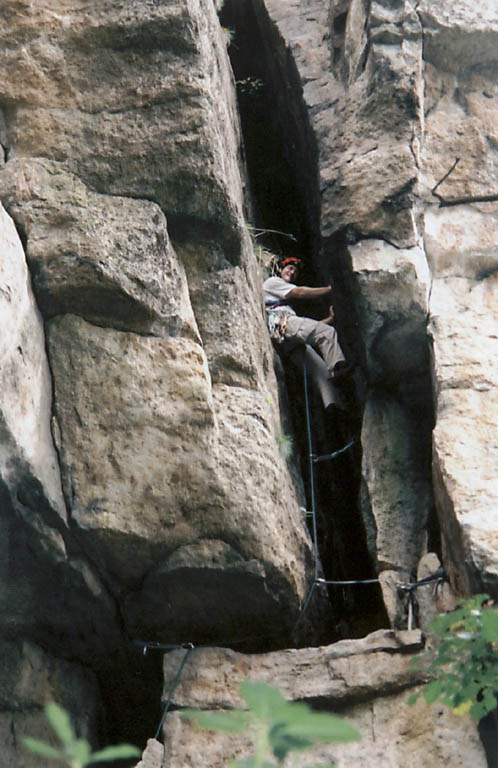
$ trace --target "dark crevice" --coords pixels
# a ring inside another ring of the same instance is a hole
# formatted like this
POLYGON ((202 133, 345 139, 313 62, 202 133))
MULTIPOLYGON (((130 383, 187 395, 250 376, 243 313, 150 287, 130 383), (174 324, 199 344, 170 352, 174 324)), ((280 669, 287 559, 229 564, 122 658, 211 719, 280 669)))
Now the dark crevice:
POLYGON ((296 240, 272 233, 258 240, 274 250, 288 253, 311 254, 317 249, 319 198, 317 175, 317 147, 302 97, 302 88, 295 64, 290 52, 269 19, 266 10, 261 3, 249 0, 227 1, 223 9, 221 19, 223 26, 233 29, 235 33, 229 52, 235 76, 254 213, 254 226, 263 228, 277 230, 293 235, 296 240))
MULTIPOLYGON (((300 256, 304 263, 302 282, 309 285, 322 284, 330 279, 330 266, 321 269, 321 276, 316 272, 320 248, 319 220, 320 210, 317 148, 295 63, 262 5, 256 0, 227 0, 222 13, 221 24, 236 31, 229 51, 236 80, 251 194, 256 226, 265 229, 275 229, 292 234, 296 241, 270 233, 257 240, 277 253, 300 256), (258 88, 247 90, 247 82, 261 83, 258 88)), ((350 406, 348 415, 338 423, 327 421, 320 399, 313 394, 311 411, 314 452, 321 455, 337 450, 355 433, 358 438, 353 448, 330 462, 315 464, 319 552, 325 578, 331 580, 369 579, 376 576, 366 545, 366 535, 359 509, 361 450, 358 435, 361 413, 356 387, 352 384, 345 394, 350 406)), ((358 637, 388 625, 378 584, 365 585, 317 587, 328 590, 330 601, 329 642, 344 637, 358 637)), ((296 448, 307 493, 307 510, 311 508, 307 434, 302 372, 284 359, 285 378, 290 401, 296 448)), ((357 328, 349 328, 351 313, 340 300, 336 306, 346 354, 360 348, 357 328)), ((299 314, 315 317, 325 317, 325 308, 300 301, 299 314)), ((340 296, 347 286, 340 276, 335 284, 334 297, 340 296)), ((345 15, 336 18, 336 27, 345 24, 345 15)), ((362 361, 358 360, 358 374, 361 378, 362 361)), ((335 251, 329 259, 338 261, 335 251)))

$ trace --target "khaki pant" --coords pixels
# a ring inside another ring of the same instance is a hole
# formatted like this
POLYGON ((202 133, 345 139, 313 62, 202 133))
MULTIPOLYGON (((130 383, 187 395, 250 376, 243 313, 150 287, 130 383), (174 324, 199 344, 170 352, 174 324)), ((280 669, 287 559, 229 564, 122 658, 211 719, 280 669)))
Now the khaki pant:
POLYGON ((306 363, 306 368, 315 385, 319 391, 325 408, 329 405, 334 404, 340 408, 344 407, 343 400, 339 391, 333 384, 329 374, 337 363, 345 359, 337 338, 337 333, 334 327, 311 319, 291 315, 288 319, 285 334, 284 351, 287 351, 293 363, 303 368, 306 363), (316 346, 321 353, 322 357, 315 352, 312 346, 316 346))
POLYGON ((285 333, 285 341, 296 341, 307 344, 313 347, 317 347, 322 357, 329 372, 332 372, 337 363, 344 360, 345 358, 338 341, 337 333, 334 327, 318 321, 308 318, 291 315, 287 319, 287 323, 285 333))

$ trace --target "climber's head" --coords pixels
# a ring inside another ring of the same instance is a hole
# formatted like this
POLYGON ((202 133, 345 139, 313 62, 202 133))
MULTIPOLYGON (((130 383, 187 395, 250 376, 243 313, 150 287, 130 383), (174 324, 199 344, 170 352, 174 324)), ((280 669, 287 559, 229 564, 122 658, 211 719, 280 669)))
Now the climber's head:
POLYGON ((293 257, 288 257, 283 259, 279 263, 279 269, 280 277, 287 282, 293 282, 297 279, 301 265, 301 260, 297 258, 293 257))

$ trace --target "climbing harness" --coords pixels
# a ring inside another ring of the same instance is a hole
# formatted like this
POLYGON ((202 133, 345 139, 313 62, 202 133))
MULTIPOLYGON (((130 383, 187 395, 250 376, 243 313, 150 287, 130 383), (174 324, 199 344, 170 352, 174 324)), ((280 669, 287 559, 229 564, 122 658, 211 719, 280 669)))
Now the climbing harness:
POLYGON ((285 332, 288 318, 291 313, 283 308, 275 308, 267 312, 267 318, 268 328, 271 339, 279 343, 283 342, 285 339, 285 332))

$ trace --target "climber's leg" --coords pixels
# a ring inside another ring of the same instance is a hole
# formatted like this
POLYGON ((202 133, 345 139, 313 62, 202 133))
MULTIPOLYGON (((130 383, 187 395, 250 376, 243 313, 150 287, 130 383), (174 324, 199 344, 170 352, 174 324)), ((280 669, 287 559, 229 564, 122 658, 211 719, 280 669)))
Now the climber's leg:
POLYGON ((334 327, 309 318, 305 318, 296 316, 290 316, 287 320, 287 327, 285 333, 285 339, 300 341, 318 348, 322 356, 329 374, 333 373, 334 368, 339 362, 343 362, 345 358, 338 341, 337 333, 334 327))
POLYGON ((308 345, 300 344, 290 352, 289 357, 293 363, 303 369, 305 364, 308 373, 313 383, 319 391, 323 404, 324 408, 327 409, 333 406, 341 410, 345 407, 341 393, 334 385, 330 377, 329 371, 321 357, 308 345))

